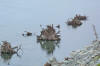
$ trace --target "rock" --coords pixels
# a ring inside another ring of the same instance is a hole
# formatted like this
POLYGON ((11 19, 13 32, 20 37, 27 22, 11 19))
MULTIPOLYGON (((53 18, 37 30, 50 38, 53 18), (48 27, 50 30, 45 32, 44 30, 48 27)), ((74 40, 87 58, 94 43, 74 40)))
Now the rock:
POLYGON ((32 33, 31 32, 27 32, 26 36, 27 35, 28 36, 32 36, 32 33))
POLYGON ((71 54, 70 59, 69 57, 65 58, 65 60, 61 62, 60 62, 54 59, 56 59, 56 58, 49 60, 49 63, 53 66, 95 66, 99 65, 100 61, 100 48, 99 50, 100 46, 100 41, 98 40, 92 43, 92 44, 87 47, 86 47, 82 50, 73 51, 71 54))
POLYGON ((60 25, 55 26, 58 28, 60 28, 60 25))
POLYGON ((52 65, 47 62, 47 63, 43 65, 45 66, 50 66, 52 65))

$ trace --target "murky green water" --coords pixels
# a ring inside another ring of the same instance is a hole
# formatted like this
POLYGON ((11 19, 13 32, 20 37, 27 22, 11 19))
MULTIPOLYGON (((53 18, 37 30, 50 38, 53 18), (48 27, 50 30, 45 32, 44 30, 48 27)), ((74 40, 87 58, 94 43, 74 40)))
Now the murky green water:
POLYGON ((65 58, 63 57, 69 56, 69 55, 71 51, 79 49, 89 44, 93 40, 95 39, 92 28, 92 24, 96 25, 97 33, 100 34, 100 29, 99 31, 100 25, 99 20, 100 16, 99 11, 100 13, 100 1, 98 0, 74 0, 76 1, 70 0, 0 0, 0 41, 2 41, 6 40, 12 43, 12 46, 21 45, 23 51, 21 51, 18 53, 22 56, 12 55, 8 55, 10 56, 5 55, 1 55, 0 58, 0 66, 43 66, 44 63, 47 62, 50 57, 55 56, 58 60, 62 60, 65 58), (44 26, 48 24, 53 24, 55 25, 60 24, 61 26, 61 41, 59 42, 49 42, 51 41, 45 42, 38 42, 37 43, 36 36, 27 37, 23 37, 22 34, 25 31, 29 31, 36 34, 40 34, 40 29, 41 31, 40 24, 44 26), (84 24, 76 29, 72 29, 72 28, 67 26, 65 23, 69 18, 73 18, 76 14, 80 14, 89 16, 87 21, 83 23, 84 24))

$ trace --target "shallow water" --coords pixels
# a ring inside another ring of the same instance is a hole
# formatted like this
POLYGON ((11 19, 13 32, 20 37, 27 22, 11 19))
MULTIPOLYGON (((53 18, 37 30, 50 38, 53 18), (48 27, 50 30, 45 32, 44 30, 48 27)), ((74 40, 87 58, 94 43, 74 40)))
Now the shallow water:
POLYGON ((12 43, 12 46, 21 45, 23 51, 21 51, 18 53, 22 56, 20 57, 16 55, 16 54, 10 57, 9 55, 5 60, 5 55, 0 57, 0 66, 39 66, 43 66, 44 63, 47 62, 50 57, 55 56, 58 60, 62 60, 65 58, 63 57, 69 56, 70 52, 74 50, 76 50, 82 48, 87 45, 91 43, 95 38, 92 27, 92 25, 93 23, 96 27, 97 33, 100 34, 100 29, 99 31, 100 25, 99 19, 100 17, 99 11, 100 13, 100 5, 99 0, 74 0, 76 1, 70 0, 61 0, 63 1, 57 0, 0 0, 0 41, 2 41, 6 40, 12 43), (29 31, 36 34, 40 34, 40 29, 41 31, 40 25, 39 27, 40 24, 44 26, 48 24, 53 24, 55 25, 60 24, 61 26, 61 40, 58 44, 54 44, 57 42, 45 42, 45 44, 43 45, 39 43, 37 43, 36 36, 27 37, 23 37, 21 34, 25 31, 29 31), (66 25, 65 22, 70 18, 72 18, 77 14, 87 15, 88 16, 88 20, 83 23, 83 25, 75 29, 66 25), (52 49, 50 49, 51 46, 52 49), (45 48, 46 47, 47 47, 49 48, 45 48), (49 47, 48 46, 49 44, 49 47))

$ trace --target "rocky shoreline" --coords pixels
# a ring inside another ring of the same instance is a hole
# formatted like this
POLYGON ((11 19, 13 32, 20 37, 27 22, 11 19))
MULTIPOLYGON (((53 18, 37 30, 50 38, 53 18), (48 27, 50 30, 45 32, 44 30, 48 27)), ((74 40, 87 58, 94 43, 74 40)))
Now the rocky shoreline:
MULTIPOLYGON (((51 65, 52 66, 100 66, 98 65, 100 62, 100 40, 96 40, 91 43, 93 44, 89 44, 91 45, 85 47, 81 50, 73 51, 71 52, 70 57, 65 58, 62 62, 57 61, 56 58, 51 58, 48 62, 48 64, 51 64, 46 66, 49 66, 51 65)), ((45 64, 44 66, 45 66, 47 65, 45 64)))

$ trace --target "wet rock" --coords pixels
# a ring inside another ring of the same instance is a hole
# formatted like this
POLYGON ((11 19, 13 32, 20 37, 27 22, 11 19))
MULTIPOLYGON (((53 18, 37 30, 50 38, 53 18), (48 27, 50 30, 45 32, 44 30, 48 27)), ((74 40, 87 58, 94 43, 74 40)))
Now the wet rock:
POLYGON ((59 29, 60 29, 60 25, 55 26, 59 29))
POLYGON ((55 57, 52 57, 49 61, 49 62, 51 65, 52 66, 60 66, 64 64, 63 62, 58 62, 55 57))
POLYGON ((90 45, 81 50, 73 51, 70 56, 70 57, 65 58, 65 60, 61 62, 58 61, 54 59, 53 58, 49 60, 49 63, 53 66, 98 66, 100 62, 100 42, 99 44, 100 41, 98 40, 94 42, 90 45))
POLYGON ((47 25, 47 28, 43 29, 42 30, 40 36, 37 36, 37 40, 48 40, 53 41, 60 40, 60 35, 58 35, 59 33, 59 30, 57 33, 56 30, 55 30, 53 25, 47 25))
POLYGON ((52 65, 47 62, 47 63, 43 65, 45 66, 50 66, 52 65))

